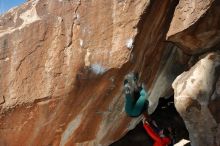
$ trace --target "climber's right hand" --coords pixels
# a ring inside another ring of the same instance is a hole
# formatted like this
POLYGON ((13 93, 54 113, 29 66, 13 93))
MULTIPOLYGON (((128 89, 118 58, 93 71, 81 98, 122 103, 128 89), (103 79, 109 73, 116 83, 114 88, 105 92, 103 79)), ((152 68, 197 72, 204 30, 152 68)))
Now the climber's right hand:
POLYGON ((149 126, 149 124, 146 118, 144 117, 142 120, 143 124, 148 124, 149 126))

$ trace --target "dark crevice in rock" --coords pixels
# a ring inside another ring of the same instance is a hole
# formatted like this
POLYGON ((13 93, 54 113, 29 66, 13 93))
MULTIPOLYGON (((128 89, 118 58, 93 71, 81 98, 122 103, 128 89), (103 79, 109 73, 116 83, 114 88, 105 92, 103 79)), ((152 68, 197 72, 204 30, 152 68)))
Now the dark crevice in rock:
POLYGON ((208 107, 212 115, 216 122, 217 123, 219 124, 220 122, 220 108, 219 110, 220 104, 220 97, 217 97, 217 98, 213 100, 209 103, 208 107))
MULTIPOLYGON (((151 116, 152 119, 155 120, 158 125, 161 129, 170 127, 173 131, 173 142, 176 143, 183 139, 189 139, 189 135, 184 123, 183 119, 180 116, 176 110, 173 102, 174 102, 173 96, 167 99, 163 98, 160 98, 159 103, 155 111, 151 116)), ((136 145, 141 146, 151 146, 153 143, 152 139, 151 139, 145 131, 143 127, 143 125, 141 121, 134 129, 129 132, 122 138, 116 142, 110 145, 111 146, 132 146, 136 145)), ((185 146, 190 146, 190 144, 189 144, 185 146)))
POLYGON ((158 70, 158 63, 162 60, 157 60, 161 57, 167 49, 166 48, 171 44, 168 42, 166 42, 166 34, 169 28, 170 23, 172 19, 176 5, 178 4, 178 0, 166 1, 159 1, 155 0, 157 1, 151 1, 149 7, 148 5, 144 12, 141 16, 140 20, 137 26, 139 32, 135 39, 134 44, 133 57, 134 55, 132 62, 134 62, 134 69, 135 71, 140 73, 141 79, 143 81, 148 81, 148 85, 152 84, 154 77, 157 73, 154 71, 158 70), (154 60, 154 63, 150 64, 148 64, 152 62, 148 60, 154 60), (156 52, 159 57, 155 58, 154 57, 156 56, 156 52), (160 9, 161 13, 156 12, 160 9))
POLYGON ((150 146, 154 143, 153 142, 149 136, 148 136, 143 128, 143 125, 141 121, 134 129, 130 131, 123 137, 119 140, 109 146, 150 146))

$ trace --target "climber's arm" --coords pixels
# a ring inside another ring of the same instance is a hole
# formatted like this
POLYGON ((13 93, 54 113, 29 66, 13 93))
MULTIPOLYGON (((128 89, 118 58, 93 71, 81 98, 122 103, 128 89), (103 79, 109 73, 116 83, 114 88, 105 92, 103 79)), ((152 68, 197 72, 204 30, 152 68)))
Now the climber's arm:
POLYGON ((171 144, 171 139, 167 137, 163 137, 165 138, 162 138, 163 143, 168 145, 171 144))
POLYGON ((156 141, 161 141, 161 139, 159 135, 150 127, 150 125, 145 122, 143 124, 144 128, 151 138, 156 141))
POLYGON ((125 94, 125 109, 126 113, 130 116, 134 116, 133 112, 133 108, 135 100, 133 98, 131 94, 125 94))
POLYGON ((141 114, 146 107, 147 105, 146 104, 146 100, 145 96, 140 96, 136 102, 133 106, 133 115, 138 116, 141 114))

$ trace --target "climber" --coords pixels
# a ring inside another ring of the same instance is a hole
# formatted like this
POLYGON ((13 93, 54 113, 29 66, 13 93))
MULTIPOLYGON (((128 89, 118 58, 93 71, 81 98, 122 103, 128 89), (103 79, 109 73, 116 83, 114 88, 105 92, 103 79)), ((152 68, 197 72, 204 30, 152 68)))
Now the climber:
POLYGON ((138 75, 133 73, 129 73, 125 78, 124 84, 125 96, 125 110, 128 115, 132 117, 136 117, 143 113, 146 118, 147 116, 148 102, 147 97, 148 99, 148 95, 144 88, 145 87, 139 87, 137 83, 138 77, 138 75))
POLYGON ((169 135, 169 131, 166 129, 160 130, 159 133, 158 135, 153 129, 152 129, 150 125, 145 118, 143 120, 143 124, 144 128, 151 138, 155 141, 153 145, 154 146, 167 146, 171 144, 171 138, 167 135, 169 135))
POLYGON ((169 137, 165 137, 163 136, 167 130, 165 129, 161 130, 156 123, 148 114, 148 107, 149 103, 148 98, 148 94, 146 91, 144 86, 142 84, 142 87, 138 86, 137 82, 138 78, 138 76, 133 73, 129 73, 131 74, 126 75, 124 83, 125 99, 125 110, 128 115, 128 116, 135 117, 136 117, 142 114, 144 115, 143 124, 144 127, 147 132, 151 137, 154 141, 155 140, 154 146, 168 146, 168 144, 171 144, 171 140, 169 137), (151 122, 152 126, 150 126, 149 122, 150 124, 151 122), (156 133, 160 133, 160 136, 156 133), (148 119, 149 123, 147 121, 148 119))

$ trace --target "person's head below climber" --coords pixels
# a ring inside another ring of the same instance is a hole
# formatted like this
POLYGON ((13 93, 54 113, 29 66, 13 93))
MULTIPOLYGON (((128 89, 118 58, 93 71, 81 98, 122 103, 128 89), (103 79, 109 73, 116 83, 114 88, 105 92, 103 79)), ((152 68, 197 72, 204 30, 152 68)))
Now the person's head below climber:
POLYGON ((161 137, 170 137, 170 133, 171 134, 169 130, 167 129, 169 128, 163 128, 163 129, 159 131, 160 138, 161 137))

